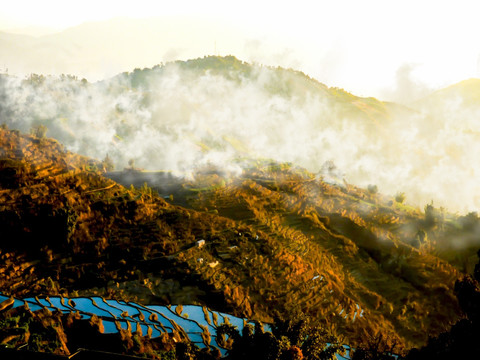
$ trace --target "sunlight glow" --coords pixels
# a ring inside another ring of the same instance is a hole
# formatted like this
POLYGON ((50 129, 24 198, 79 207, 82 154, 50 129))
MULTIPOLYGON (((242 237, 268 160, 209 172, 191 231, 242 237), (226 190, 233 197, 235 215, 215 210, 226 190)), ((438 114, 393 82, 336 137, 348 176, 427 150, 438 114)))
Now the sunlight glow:
MULTIPOLYGON (((0 29, 7 32, 12 31, 33 34, 40 27, 61 30, 91 21, 103 21, 117 17, 173 19, 177 17, 202 20, 235 30, 241 36, 237 38, 224 38, 205 32, 207 47, 195 53, 196 57, 211 54, 218 48, 222 54, 232 54, 245 60, 297 68, 331 86, 339 86, 363 96, 384 96, 387 88, 392 91, 398 84, 397 70, 407 63, 413 68, 409 75, 430 89, 444 86, 465 79, 479 76, 479 63, 480 45, 477 41, 480 27, 477 17, 478 4, 474 1, 382 1, 378 0, 356 1, 351 0, 335 1, 262 2, 249 0, 234 4, 223 1, 185 1, 171 2, 142 0, 134 1, 96 1, 68 2, 57 0, 35 1, 19 0, 3 6, 0 16, 0 29)), ((187 26, 182 33, 185 47, 193 47, 197 45, 189 41, 191 34, 187 26)), ((140 60, 137 66, 142 67, 151 65, 140 60)))

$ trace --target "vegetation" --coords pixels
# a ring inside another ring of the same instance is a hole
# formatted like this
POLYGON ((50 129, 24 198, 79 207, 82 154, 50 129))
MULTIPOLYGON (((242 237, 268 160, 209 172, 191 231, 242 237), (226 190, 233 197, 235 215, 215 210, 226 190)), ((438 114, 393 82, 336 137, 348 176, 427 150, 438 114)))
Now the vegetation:
POLYGON ((109 172, 114 170, 115 168, 115 166, 112 160, 109 156, 108 154, 107 154, 104 159, 102 163, 104 171, 109 172))
MULTIPOLYGON (((249 64, 238 59, 234 56, 208 56, 186 61, 177 61, 170 63, 157 65, 152 68, 136 69, 132 72, 118 75, 114 80, 123 84, 127 82, 133 89, 142 90, 147 90, 154 79, 160 79, 163 74, 169 70, 179 68, 189 73, 193 76, 208 74, 239 82, 246 80, 259 80, 261 67, 269 70, 272 76, 269 82, 265 83, 265 91, 276 95, 306 97, 312 94, 318 94, 324 96, 335 104, 341 105, 338 108, 340 117, 354 115, 366 120, 372 125, 390 120, 390 111, 394 109, 394 104, 383 102, 371 97, 367 98, 358 97, 342 89, 336 88, 330 88, 314 79, 299 71, 277 67, 269 67, 249 64)), ((149 101, 147 91, 145 101, 149 101)))
POLYGON ((403 204, 406 198, 406 196, 404 192, 400 192, 395 195, 395 201, 400 204, 403 204))
MULTIPOLYGON (((459 359, 470 358, 480 351, 480 346, 477 341, 480 334, 480 287, 478 274, 480 273, 480 263, 477 263, 475 271, 475 277, 467 276, 456 282, 455 289, 460 305, 465 315, 465 317, 456 323, 447 331, 435 337, 430 337, 427 345, 419 349, 412 349, 409 353, 407 359, 412 360, 423 359, 421 360, 438 359, 459 359)), ((478 254, 480 258, 480 250, 478 254)))
MULTIPOLYGON (((152 181, 129 189, 103 176, 104 164, 66 151, 58 142, 46 138, 40 145, 35 136, 0 128, 0 222, 3 230, 0 242, 0 292, 19 297, 42 295, 96 295, 156 304, 203 304, 239 316, 270 323, 276 318, 285 319, 296 310, 309 316, 296 323, 286 320, 275 325, 271 334, 248 328, 241 335, 232 327, 219 328, 226 336, 231 359, 246 355, 250 349, 269 346, 271 358, 327 358, 340 348, 340 341, 357 348, 358 358, 369 345, 361 345, 368 334, 381 334, 386 347, 376 346, 377 353, 390 353, 392 343, 399 353, 425 345, 429 335, 436 336, 461 317, 462 296, 458 302, 454 289, 467 267, 468 252, 460 257, 451 256, 446 239, 461 236, 474 236, 478 228, 478 216, 472 213, 464 217, 454 216, 429 204, 423 212, 393 203, 392 198, 347 184, 342 186, 327 183, 305 170, 286 164, 259 161, 247 163, 241 175, 232 180, 214 169, 199 172, 193 181, 178 179, 167 173, 156 173, 152 181), (205 247, 194 246, 199 239, 205 239, 205 247), (163 200, 171 195, 171 204, 163 200)), ((34 335, 32 346, 49 351, 63 347, 61 332, 54 330, 45 334, 49 341, 34 335)), ((162 351, 182 357, 218 356, 184 344, 162 351)), ((131 338, 133 353, 147 345, 131 338)), ((7 329, 18 327, 6 322, 7 329)), ((132 175, 131 170, 119 174, 132 175)))
MULTIPOLYGON (((21 346, 24 350, 70 356, 81 348, 85 349, 121 353, 128 355, 139 355, 153 359, 182 359, 182 348, 192 345, 188 342, 175 342, 174 338, 165 334, 159 339, 153 340, 148 337, 137 333, 124 330, 111 334, 104 334, 102 320, 95 316, 89 319, 84 319, 77 313, 62 314, 58 312, 52 312, 45 308, 34 312, 30 311, 27 305, 12 309, 0 311, 0 338, 4 347, 11 348, 17 348, 21 346)), ((194 359, 201 359, 201 357, 194 357, 194 359)))
POLYGON ((381 334, 377 334, 377 335, 369 337, 365 342, 355 349, 351 351, 353 355, 351 357, 352 360, 394 360, 398 358, 398 356, 395 351, 396 345, 395 343, 391 343, 390 339, 386 338, 381 334))
POLYGON ((31 133, 31 134, 40 139, 41 139, 45 138, 47 131, 47 127, 41 124, 33 127, 32 126, 31 133))
MULTIPOLYGON (((196 359, 209 360, 218 359, 222 356, 220 350, 214 346, 205 346, 201 348, 180 336, 178 332, 161 332, 160 336, 153 339, 129 328, 125 329, 118 327, 116 333, 104 334, 102 321, 96 314, 84 320, 77 312, 62 313, 58 311, 53 312, 45 308, 32 313, 27 304, 11 309, 12 302, 10 298, 1 304, 3 308, 0 312, 0 339, 3 345, 10 348, 20 347, 37 352, 45 352, 68 356, 80 349, 114 352, 133 355, 133 354, 155 359, 196 359)), ((236 327, 228 323, 216 326, 215 337, 223 349, 227 348, 225 359, 280 359, 284 360, 297 359, 334 359, 335 352, 345 353, 334 336, 329 335, 326 331, 314 326, 309 318, 302 314, 287 321, 277 321, 273 326, 273 332, 265 332, 262 324, 257 322, 255 326, 247 323, 240 334, 236 327)))

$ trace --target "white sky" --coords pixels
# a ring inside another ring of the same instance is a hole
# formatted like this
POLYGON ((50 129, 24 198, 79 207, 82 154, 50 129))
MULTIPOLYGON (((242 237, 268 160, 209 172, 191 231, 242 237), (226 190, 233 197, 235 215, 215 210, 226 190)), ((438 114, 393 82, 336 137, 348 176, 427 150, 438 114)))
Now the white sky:
POLYGON ((228 1, 151 1, 147 0, 119 1, 86 0, 78 1, 52 0, 33 1, 16 0, 0 4, 0 30, 8 30, 34 26, 62 29, 90 21, 106 20, 115 17, 189 16, 208 17, 213 21, 221 20, 244 30, 251 37, 271 42, 278 47, 278 54, 288 54, 294 66, 331 86, 340 86, 359 95, 377 96, 385 89, 395 87, 395 75, 400 66, 412 63, 414 79, 432 88, 444 86, 470 77, 479 77, 480 33, 480 2, 461 0, 448 1, 414 0, 389 1, 385 0, 274 1, 246 0, 232 2, 228 1))

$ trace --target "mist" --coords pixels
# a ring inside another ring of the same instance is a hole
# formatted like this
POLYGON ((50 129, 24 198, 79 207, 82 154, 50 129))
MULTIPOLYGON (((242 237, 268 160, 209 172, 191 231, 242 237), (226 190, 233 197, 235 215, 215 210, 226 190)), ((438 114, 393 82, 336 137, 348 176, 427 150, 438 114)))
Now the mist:
POLYGON ((144 72, 138 71, 91 84, 72 77, 54 77, 23 79, 11 76, 2 76, 0 86, 0 123, 5 122, 9 127, 28 132, 34 125, 45 124, 48 128, 47 136, 57 138, 68 150, 101 160, 108 154, 120 170, 133 158, 137 167, 149 170, 170 170, 181 176, 192 176, 199 167, 213 165, 232 174, 240 174, 243 159, 270 159, 281 162, 291 162, 316 174, 327 161, 333 161, 349 183, 361 186, 376 184, 382 193, 393 195, 398 192, 405 192, 408 202, 422 208, 433 200, 436 206, 443 206, 452 211, 468 212, 478 209, 480 202, 479 168, 475 164, 480 155, 480 132, 476 131, 476 122, 480 114, 480 107, 471 103, 465 104, 462 97, 452 97, 447 101, 434 100, 415 104, 416 108, 390 107, 388 120, 369 119, 359 113, 345 111, 345 105, 320 86, 306 87, 305 82, 313 81, 298 73, 261 66, 252 66, 249 73, 234 70, 224 73, 185 68, 173 62, 144 72))
POLYGON ((403 63, 397 70, 395 76, 395 85, 390 88, 385 88, 381 94, 382 99, 393 101, 401 104, 408 105, 427 96, 434 91, 432 88, 418 79, 415 75, 415 71, 419 64, 407 63, 403 63))

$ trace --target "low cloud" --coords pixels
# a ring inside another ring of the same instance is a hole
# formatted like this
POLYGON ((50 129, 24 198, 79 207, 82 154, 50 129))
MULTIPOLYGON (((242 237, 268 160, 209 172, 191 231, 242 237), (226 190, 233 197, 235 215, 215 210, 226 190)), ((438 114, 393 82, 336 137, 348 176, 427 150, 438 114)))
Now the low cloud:
POLYGON ((382 93, 382 98, 392 101, 407 105, 426 96, 432 92, 432 89, 430 88, 415 77, 415 69, 419 67, 419 65, 412 63, 405 63, 397 69, 395 77, 395 84, 393 89, 385 89, 382 93))
MULTIPOLYGON (((480 168, 476 166, 480 153, 480 134, 475 123, 480 116, 480 107, 464 104, 461 98, 453 98, 448 101, 420 104, 416 110, 390 108, 389 118, 381 121, 362 116, 357 112, 344 110, 350 105, 338 99, 320 86, 309 87, 310 80, 290 72, 255 66, 248 75, 232 69, 223 73, 186 69, 174 63, 145 72, 140 71, 93 84, 66 77, 25 80, 3 75, 0 84, 0 118, 11 127, 27 131, 36 124, 45 123, 49 129, 47 135, 58 139, 70 150, 99 159, 109 155, 120 169, 127 166, 129 159, 135 159, 136 166, 151 170, 166 169, 188 176, 199 166, 211 164, 233 173, 240 171, 241 158, 265 158, 291 162, 315 173, 321 170, 326 161, 332 160, 338 170, 351 183, 359 185, 377 184, 380 192, 392 194, 406 192, 408 202, 422 206, 434 199, 435 206, 446 206, 449 210, 468 211, 478 209, 480 202, 480 168)), ((401 90, 406 92, 411 84, 406 80, 401 90)), ((405 68, 403 72, 407 79, 412 69, 405 68)))

